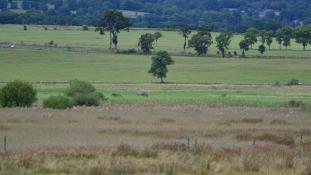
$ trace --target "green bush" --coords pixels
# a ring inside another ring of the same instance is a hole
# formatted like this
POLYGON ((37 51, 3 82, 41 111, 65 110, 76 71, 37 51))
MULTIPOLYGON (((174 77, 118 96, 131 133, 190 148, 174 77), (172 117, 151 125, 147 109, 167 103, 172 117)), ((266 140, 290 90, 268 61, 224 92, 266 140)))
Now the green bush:
POLYGON ((102 97, 99 97, 97 93, 82 93, 80 94, 76 94, 73 98, 73 104, 76 106, 98 106, 100 104, 101 98, 102 97))
POLYGON ((59 109, 63 109, 72 108, 73 106, 73 105, 70 99, 64 96, 52 96, 48 98, 43 101, 43 104, 44 108, 59 109))
POLYGON ((73 97, 80 94, 86 94, 95 93, 96 91, 95 87, 91 84, 87 82, 78 80, 71 80, 69 83, 69 88, 67 88, 65 93, 66 93, 67 96, 72 97, 73 97))
POLYGON ((30 107, 37 99, 36 97, 37 93, 36 91, 31 84, 17 80, 15 81, 10 82, 0 89, 0 103, 2 107, 30 107))

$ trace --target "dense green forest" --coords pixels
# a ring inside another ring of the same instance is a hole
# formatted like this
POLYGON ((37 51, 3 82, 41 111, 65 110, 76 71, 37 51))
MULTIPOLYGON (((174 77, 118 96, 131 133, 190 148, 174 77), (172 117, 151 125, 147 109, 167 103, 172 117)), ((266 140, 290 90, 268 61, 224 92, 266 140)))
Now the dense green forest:
POLYGON ((295 26, 303 23, 306 24, 311 24, 311 4, 309 0, 208 0, 31 0, 0 0, 0 23, 7 24, 37 24, 70 25, 96 25, 103 11, 110 9, 122 10, 126 16, 130 17, 134 27, 173 28, 182 24, 187 24, 195 28, 206 23, 213 23, 215 30, 220 30, 226 28, 232 31, 241 32, 250 27, 255 27, 259 29, 274 30, 286 25, 295 26))

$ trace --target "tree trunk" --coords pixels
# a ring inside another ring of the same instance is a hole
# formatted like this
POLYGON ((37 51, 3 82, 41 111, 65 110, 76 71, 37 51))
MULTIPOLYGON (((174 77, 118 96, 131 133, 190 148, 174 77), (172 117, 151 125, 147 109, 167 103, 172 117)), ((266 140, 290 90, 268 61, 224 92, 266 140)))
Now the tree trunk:
POLYGON ((307 50, 306 49, 306 45, 303 45, 303 51, 307 50))
POLYGON ((113 48, 112 47, 112 32, 110 30, 110 44, 109 49, 113 48))
POLYGON ((184 51, 185 53, 187 42, 187 38, 185 36, 184 47, 184 51))
POLYGON ((163 77, 161 77, 161 83, 164 83, 163 77))

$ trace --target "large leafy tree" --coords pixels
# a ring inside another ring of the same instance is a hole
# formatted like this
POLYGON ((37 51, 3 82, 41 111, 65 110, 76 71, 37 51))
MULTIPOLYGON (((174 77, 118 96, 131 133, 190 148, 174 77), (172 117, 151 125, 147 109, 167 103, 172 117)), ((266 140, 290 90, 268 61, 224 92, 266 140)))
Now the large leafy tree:
POLYGON ((227 50, 231 42, 231 37, 232 39, 233 35, 231 32, 226 32, 228 31, 224 32, 223 32, 219 34, 216 38, 216 41, 218 50, 222 53, 222 57, 225 57, 226 48, 227 50))
POLYGON ((152 62, 151 67, 149 71, 149 73, 153 74, 153 76, 154 76, 161 79, 161 83, 164 83, 164 78, 168 77, 167 76, 168 70, 167 66, 170 65, 174 64, 174 61, 168 53, 169 52, 164 51, 160 51, 155 55, 157 56, 152 57, 152 62))
POLYGON ((208 50, 208 47, 213 43, 212 41, 212 37, 209 35, 202 35, 198 33, 194 35, 193 35, 191 39, 190 41, 189 39, 189 47, 191 47, 195 49, 198 55, 206 55, 208 50))
POLYGON ((249 28, 246 32, 244 36, 244 40, 246 40, 249 44, 251 47, 256 43, 257 43, 258 39, 257 41, 257 36, 259 35, 259 31, 255 28, 249 28))
POLYGON ((291 45, 291 40, 293 37, 293 29, 290 27, 287 26, 281 29, 282 30, 282 34, 283 46, 285 46, 286 48, 291 45))
POLYGON ((287 26, 277 30, 276 35, 276 39, 277 41, 280 45, 281 48, 281 45, 285 46, 287 50, 287 47, 291 45, 291 40, 293 37, 293 29, 291 27, 287 26))
POLYGON ((303 48, 304 51, 306 47, 309 44, 311 44, 311 25, 303 25, 298 27, 294 30, 294 37, 297 43, 302 44, 303 48))
POLYGON ((139 37, 138 45, 144 53, 150 53, 151 49, 155 48, 152 46, 154 46, 155 38, 154 34, 148 33, 144 33, 146 34, 141 35, 140 39, 139 37))
POLYGON ((154 35, 154 37, 156 45, 157 45, 158 40, 163 36, 161 32, 156 32, 152 35, 154 35))
POLYGON ((110 10, 105 12, 100 20, 100 21, 97 28, 101 33, 101 35, 104 31, 108 31, 110 35, 110 44, 109 48, 111 49, 112 48, 112 44, 114 44, 115 48, 117 48, 118 40, 117 35, 120 31, 124 29, 129 30, 129 28, 131 25, 129 19, 123 16, 123 13, 115 10, 110 10))
POLYGON ((249 49, 249 42, 246 40, 242 40, 239 44, 240 48, 242 51, 242 57, 245 57, 245 51, 248 51, 249 49))
POLYGON ((183 48, 185 52, 187 45, 187 40, 189 37, 191 33, 192 32, 190 27, 187 25, 182 25, 179 30, 179 32, 182 36, 184 39, 184 43, 183 48))
POLYGON ((273 31, 267 31, 265 34, 265 36, 266 42, 269 48, 269 50, 270 50, 272 42, 273 42, 273 31))

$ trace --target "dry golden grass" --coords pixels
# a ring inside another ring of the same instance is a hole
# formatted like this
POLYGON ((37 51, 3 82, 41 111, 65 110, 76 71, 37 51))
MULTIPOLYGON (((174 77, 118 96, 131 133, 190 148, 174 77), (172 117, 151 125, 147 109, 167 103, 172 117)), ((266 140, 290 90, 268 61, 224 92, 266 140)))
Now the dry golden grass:
POLYGON ((201 105, 192 105, 170 106, 151 104, 143 105, 110 105, 93 108, 76 108, 62 111, 41 109, 40 107, 27 109, 1 109, 0 137, 8 136, 8 145, 9 157, 0 156, 0 174, 22 174, 26 175, 47 174, 105 175, 124 174, 153 174, 157 175, 170 174, 174 175, 179 174, 223 175, 232 174, 259 175, 293 175, 310 172, 308 162, 311 158, 311 122, 310 113, 295 109, 279 108, 223 107, 212 107, 201 105), (252 145, 254 137, 257 145, 252 145), (303 134, 302 143, 299 137, 303 134), (287 124, 280 124, 285 120, 287 124), (272 120, 277 122, 272 124, 272 120))

